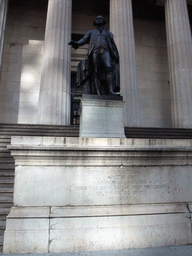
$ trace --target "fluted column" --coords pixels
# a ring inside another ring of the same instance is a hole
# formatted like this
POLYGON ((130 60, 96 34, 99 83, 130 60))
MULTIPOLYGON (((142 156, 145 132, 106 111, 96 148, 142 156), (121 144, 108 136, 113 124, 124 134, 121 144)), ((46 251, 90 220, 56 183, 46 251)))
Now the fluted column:
POLYGON ((139 126, 139 109, 138 90, 136 72, 135 47, 134 33, 133 26, 132 4, 132 0, 110 0, 110 28, 111 32, 115 35, 115 41, 117 45, 120 55, 120 78, 121 94, 124 98, 125 104, 124 114, 125 126, 130 126, 135 127, 139 126))
POLYGON ((4 41, 4 37, 6 21, 7 14, 8 0, 0 0, 0 73, 2 69, 2 61, 3 51, 4 41))
POLYGON ((173 124, 175 128, 192 128, 192 88, 191 90, 192 82, 192 45, 191 32, 190 27, 186 0, 166 0, 165 2, 166 24, 167 36, 168 56, 169 64, 170 80, 170 84, 172 92, 172 112, 173 124))
POLYGON ((70 46, 67 45, 70 40, 71 34, 71 20, 72 4, 72 0, 49 0, 48 5, 47 21, 46 26, 45 41, 44 60, 43 58, 42 75, 40 89, 40 94, 38 114, 38 124, 69 125, 70 123, 70 103, 71 99, 70 88, 70 79, 71 51, 70 46))

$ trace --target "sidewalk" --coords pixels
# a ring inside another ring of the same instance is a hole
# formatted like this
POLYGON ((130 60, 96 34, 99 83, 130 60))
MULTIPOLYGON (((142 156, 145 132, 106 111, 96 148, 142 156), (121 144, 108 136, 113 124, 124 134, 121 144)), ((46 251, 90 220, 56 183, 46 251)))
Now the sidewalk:
POLYGON ((62 253, 54 254, 56 253, 40 254, 6 254, 6 256, 192 256, 192 245, 188 245, 184 246, 166 247, 155 248, 139 249, 120 250, 112 251, 107 251, 87 252, 82 252, 66 253, 62 253))

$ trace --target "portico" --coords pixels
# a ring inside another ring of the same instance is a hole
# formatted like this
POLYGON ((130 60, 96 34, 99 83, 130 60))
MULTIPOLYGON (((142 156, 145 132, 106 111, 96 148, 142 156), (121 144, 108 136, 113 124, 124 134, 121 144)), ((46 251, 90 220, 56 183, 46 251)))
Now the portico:
MULTIPOLYGON (((157 50, 157 41, 152 42, 151 38, 147 35, 148 31, 155 35, 156 31, 149 28, 146 33, 139 31, 142 23, 139 19, 133 19, 133 7, 140 1, 122 0, 111 0, 103 2, 102 10, 108 21, 108 28, 113 32, 120 54, 121 78, 121 93, 125 101, 124 118, 125 126, 132 127, 162 127, 191 128, 192 124, 191 109, 192 111, 191 94, 191 61, 192 55, 191 38, 191 34, 187 9, 187 3, 191 4, 191 2, 186 0, 166 1, 146 1, 146 5, 153 2, 153 6, 165 5, 166 34, 169 69, 169 77, 168 74, 168 66, 166 69, 166 50, 163 49, 163 41, 157 50), (148 63, 151 66, 149 71, 148 63)), ((7 87, 8 74, 5 73, 7 63, 4 59, 3 76, 0 87, 2 98, 2 111, 0 115, 0 122, 27 123, 61 125, 69 125, 71 121, 71 71, 75 73, 75 67, 77 62, 86 55, 86 47, 79 52, 72 49, 72 58, 71 55, 71 47, 67 44, 71 38, 71 34, 82 34, 88 29, 92 29, 91 25, 95 14, 91 4, 87 8, 91 15, 87 15, 85 8, 78 9, 77 1, 67 0, 49 0, 46 18, 45 39, 42 45, 44 50, 41 59, 38 82, 39 84, 34 95, 27 88, 23 88, 28 95, 35 98, 35 102, 32 110, 30 109, 31 118, 27 119, 25 99, 23 99, 23 92, 20 88, 15 101, 14 107, 18 109, 18 118, 14 121, 10 120, 11 104, 7 104, 12 100, 7 99, 10 95, 16 93, 7 87)), ((1 42, 0 55, 2 61, 4 38, 4 34, 8 1, 1 0, 1 42)), ((7 35, 4 49, 6 55, 10 55, 10 50, 8 53, 8 43, 13 44, 7 35)), ((15 77, 20 75, 14 71, 15 76, 12 80, 19 82, 15 77)), ((8 16, 8 21, 7 30, 10 25, 10 20, 8 16)), ((18 48, 21 48, 25 46, 18 43, 18 48)), ((24 76, 20 73, 21 77, 21 84, 24 76)), ((23 67, 21 67, 19 72, 23 71, 23 67)), ((95 4, 99 6, 99 2, 95 4)), ((160 36, 158 40, 162 40, 160 36)))
MULTIPOLYGON (((189 23, 189 19, 187 11, 187 0, 179 0, 173 1, 167 0, 165 3, 166 25, 168 50, 169 56, 168 60, 169 64, 170 84, 172 95, 172 114, 173 126, 176 128, 192 128, 192 103, 191 96, 192 66, 191 68, 192 50, 191 33, 189 23)), ((124 113, 125 126, 135 127, 139 126, 139 115, 140 111, 137 78, 137 73, 135 51, 135 45, 133 21, 132 4, 132 0, 110 0, 110 30, 114 33, 116 42, 120 52, 121 80, 121 92, 126 103, 124 113)), ((70 108, 69 109, 70 74, 69 70, 70 54, 70 48, 67 44, 66 38, 70 38, 71 32, 71 12, 72 0, 49 0, 49 5, 50 11, 47 16, 47 30, 50 34, 49 21, 54 17, 50 14, 52 9, 53 13, 56 13, 56 9, 61 11, 63 9, 62 18, 68 18, 64 23, 68 25, 64 28, 60 27, 61 31, 65 30, 66 36, 62 38, 54 38, 57 43, 57 48, 56 53, 60 52, 61 44, 67 52, 67 60, 62 64, 65 78, 64 85, 68 89, 63 90, 63 95, 58 93, 54 99, 49 91, 47 96, 43 96, 47 99, 48 95, 56 102, 63 102, 59 104, 66 109, 63 113, 63 108, 57 111, 57 115, 64 115, 63 121, 57 121, 56 124, 69 124, 70 108), (60 5, 62 8, 58 8, 60 5)), ((49 101, 45 100, 41 106, 46 112, 39 112, 39 122, 48 124, 53 121, 40 121, 43 116, 53 115, 52 111, 47 112, 49 101)), ((50 39, 60 35, 58 33, 45 38, 45 45, 50 44, 50 39)), ((44 73, 41 75, 48 77, 49 70, 44 68, 44 73), (47 71, 47 76, 45 74, 47 71)), ((40 103, 44 93, 40 90, 40 103)), ((57 66, 56 75, 59 71, 59 66, 57 66)), ((41 90, 43 90, 43 81, 41 84, 41 90)), ((51 47, 56 47, 54 43, 51 47)), ((57 12, 56 18, 59 19, 57 12)), ((55 84, 56 88, 60 85, 55 84)), ((47 89, 47 82, 45 86, 47 89)), ((55 91, 54 87, 51 89, 55 91)))

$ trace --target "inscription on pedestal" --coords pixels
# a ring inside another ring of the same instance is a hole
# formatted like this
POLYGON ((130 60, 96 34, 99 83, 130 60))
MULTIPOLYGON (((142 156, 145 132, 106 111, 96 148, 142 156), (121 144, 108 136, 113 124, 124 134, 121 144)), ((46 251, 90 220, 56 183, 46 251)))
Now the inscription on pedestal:
POLYGON ((15 204, 22 206, 32 206, 37 204, 42 206, 88 205, 104 205, 121 204, 160 203, 177 202, 190 201, 192 195, 190 181, 192 172, 191 167, 182 166, 172 167, 166 166, 162 167, 75 167, 46 167, 46 169, 33 166, 32 170, 30 167, 17 167, 15 182, 22 190, 15 189, 15 204))
MULTIPOLYGON (((184 191, 183 180, 181 183, 177 181, 175 176, 169 177, 168 173, 171 171, 171 168, 167 168, 166 172, 156 176, 159 168, 144 168, 142 167, 138 169, 134 168, 109 168, 97 169, 89 168, 85 171, 87 176, 85 181, 80 184, 76 183, 74 186, 76 193, 82 193, 88 197, 91 193, 95 199, 103 201, 110 203, 133 203, 133 200, 141 200, 141 198, 146 201, 155 199, 156 197, 160 197, 160 200, 165 201, 167 200, 167 195, 172 196, 174 192, 179 193, 184 191)), ((188 182, 186 179, 184 183, 188 182)))

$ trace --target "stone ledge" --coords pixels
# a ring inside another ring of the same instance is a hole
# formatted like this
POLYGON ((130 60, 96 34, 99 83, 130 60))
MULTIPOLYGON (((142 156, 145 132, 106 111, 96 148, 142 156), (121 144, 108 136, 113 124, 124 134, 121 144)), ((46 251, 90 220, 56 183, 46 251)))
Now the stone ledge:
POLYGON ((141 215, 165 214, 176 213, 187 213, 189 212, 187 203, 173 203, 171 204, 156 204, 126 205, 102 206, 82 206, 60 207, 12 207, 7 219, 40 218, 55 218, 86 217, 91 217, 118 216, 141 215))
POLYGON ((7 217, 8 219, 15 218, 48 218, 50 215, 50 207, 13 207, 12 206, 11 211, 7 217))
POLYGON ((27 136, 11 136, 11 145, 42 146, 50 146, 54 147, 59 146, 59 147, 64 146, 67 148, 79 147, 77 148, 86 147, 90 147, 123 148, 144 148, 164 147, 168 148, 177 147, 181 148, 184 147, 192 147, 192 139, 138 139, 116 138, 90 138, 68 137, 59 137, 27 136))
POLYGON ((46 165, 53 166, 95 166, 145 166, 181 166, 185 165, 188 166, 192 164, 192 146, 172 146, 174 147, 166 146, 136 146, 138 147, 130 146, 103 146, 99 147, 98 145, 94 146, 79 146, 71 145, 73 146, 43 145, 30 145, 20 143, 22 144, 13 144, 7 147, 11 150, 11 154, 15 159, 15 165, 38 166, 46 165))

